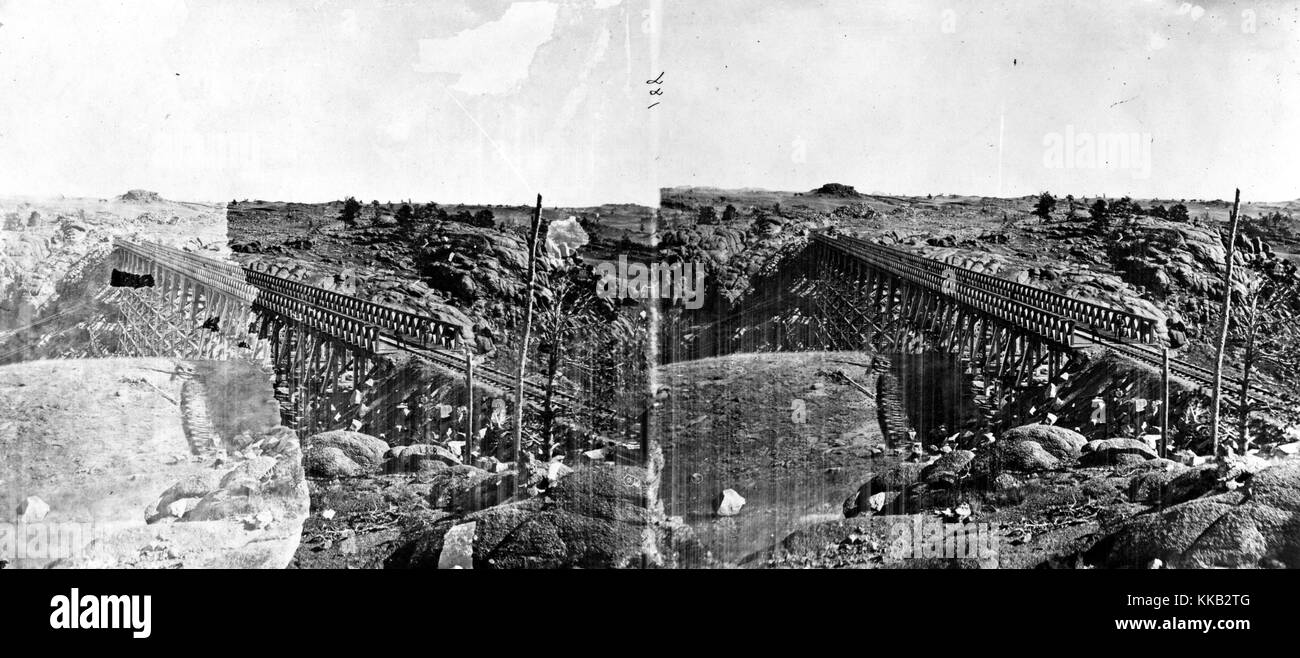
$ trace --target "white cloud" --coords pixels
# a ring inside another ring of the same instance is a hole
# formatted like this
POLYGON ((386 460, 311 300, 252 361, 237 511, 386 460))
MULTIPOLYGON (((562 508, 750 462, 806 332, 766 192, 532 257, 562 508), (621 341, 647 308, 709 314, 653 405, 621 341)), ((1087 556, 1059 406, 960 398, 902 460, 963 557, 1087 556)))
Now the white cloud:
POLYGON ((459 76, 452 88, 467 94, 502 94, 513 90, 525 79, 537 48, 550 39, 555 26, 558 8, 553 2, 513 2, 502 18, 445 38, 419 40, 420 61, 415 67, 417 71, 455 74, 459 76))

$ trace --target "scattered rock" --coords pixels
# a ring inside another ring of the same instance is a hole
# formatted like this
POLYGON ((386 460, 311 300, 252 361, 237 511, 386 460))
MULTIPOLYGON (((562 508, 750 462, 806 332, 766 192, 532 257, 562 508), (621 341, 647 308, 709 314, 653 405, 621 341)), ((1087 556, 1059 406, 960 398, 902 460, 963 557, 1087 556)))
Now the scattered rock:
POLYGON ((715 514, 719 516, 733 516, 738 515, 746 502, 745 498, 733 489, 725 489, 714 499, 713 504, 715 514))
POLYGON ((179 518, 184 517, 188 512, 196 507, 202 498, 191 498, 182 498, 172 502, 166 506, 166 513, 172 517, 179 518))
POLYGON ((443 539, 442 546, 438 560, 437 569, 473 569, 473 558, 474 538, 477 522, 472 521, 453 526, 447 531, 443 539))
POLYGON ((883 491, 872 495, 866 499, 866 506, 860 511, 864 512, 879 513, 887 508, 897 497, 901 495, 901 492, 887 492, 883 491))
POLYGON ((1300 453, 1300 441, 1276 445, 1272 451, 1273 456, 1278 457, 1288 457, 1295 456, 1300 453))
POLYGON ((852 518, 857 516, 861 513, 860 504, 859 491, 856 490, 848 495, 842 504, 842 512, 845 518, 852 518))
POLYGON ((42 521, 50 511, 50 506, 40 498, 35 496, 29 496, 20 503, 17 509, 20 522, 25 523, 34 523, 42 521))
POLYGON ((993 489, 1000 492, 1013 491, 1020 489, 1024 484, 1014 476, 1009 474, 1004 473, 997 476, 993 479, 993 489))

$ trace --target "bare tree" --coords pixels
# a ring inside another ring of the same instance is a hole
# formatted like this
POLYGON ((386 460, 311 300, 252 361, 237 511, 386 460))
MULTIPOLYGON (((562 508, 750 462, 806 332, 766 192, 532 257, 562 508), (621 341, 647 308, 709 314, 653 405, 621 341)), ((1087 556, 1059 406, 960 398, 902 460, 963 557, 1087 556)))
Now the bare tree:
POLYGON ((578 346, 604 343, 608 333, 608 323, 618 317, 612 301, 598 297, 591 273, 582 264, 570 264, 549 272, 548 288, 552 295, 539 309, 537 320, 539 335, 539 351, 545 354, 545 398, 543 410, 542 459, 549 459, 554 448, 554 422, 558 414, 554 404, 554 395, 565 373, 591 365, 574 358, 578 346))
POLYGON ((1300 354, 1295 347, 1300 338, 1300 330, 1297 326, 1300 316, 1296 309, 1300 304, 1300 284, 1294 276, 1275 278, 1260 274, 1250 276, 1242 291, 1242 299, 1233 320, 1230 338, 1232 344, 1241 348, 1243 352, 1238 435, 1240 450, 1245 453, 1250 443, 1248 420, 1254 406, 1249 394, 1252 378, 1258 366, 1267 366, 1287 371, 1300 367, 1300 354))

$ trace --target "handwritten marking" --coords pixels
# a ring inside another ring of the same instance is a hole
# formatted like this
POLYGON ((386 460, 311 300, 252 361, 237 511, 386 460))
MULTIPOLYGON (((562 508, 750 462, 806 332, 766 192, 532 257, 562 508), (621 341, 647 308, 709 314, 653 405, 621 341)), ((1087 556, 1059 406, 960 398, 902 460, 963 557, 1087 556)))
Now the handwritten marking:
MULTIPOLYGON (((652 96, 662 96, 664 91, 662 88, 663 82, 664 72, 661 72, 657 77, 646 81, 646 84, 656 87, 648 92, 652 96)), ((660 104, 660 101, 656 101, 646 108, 650 109, 660 104)))

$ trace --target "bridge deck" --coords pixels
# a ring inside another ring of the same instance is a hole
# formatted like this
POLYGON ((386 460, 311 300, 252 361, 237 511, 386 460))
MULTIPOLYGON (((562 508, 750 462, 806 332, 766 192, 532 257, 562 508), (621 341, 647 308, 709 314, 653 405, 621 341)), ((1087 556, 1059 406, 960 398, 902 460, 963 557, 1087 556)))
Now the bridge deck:
MULTIPOLYGON (((887 272, 923 286, 931 291, 985 312, 992 308, 994 316, 1071 349, 1093 346, 1102 346, 1151 365, 1163 363, 1163 351, 1154 345, 1156 321, 1150 318, 1088 302, 945 263, 852 236, 830 236, 819 233, 812 236, 814 242, 887 272)), ((1176 359, 1170 359, 1171 372, 1206 388, 1212 385, 1213 371, 1176 359)), ((1256 402, 1266 405, 1285 403, 1286 398, 1254 385, 1251 396, 1256 402)), ((1224 376, 1224 385, 1240 390, 1240 379, 1224 376)))
MULTIPOLYGON (((119 239, 115 246, 224 293, 236 296, 281 317, 337 339, 353 349, 380 356, 410 353, 453 370, 464 370, 463 329, 457 325, 243 267, 172 247, 151 243, 135 243, 119 239)), ((610 412, 604 405, 585 402, 569 391, 552 391, 552 405, 561 410, 585 409, 596 412, 610 412)), ((475 365, 477 379, 506 390, 514 389, 514 376, 487 366, 475 365)), ((539 407, 546 396, 545 385, 525 378, 524 395, 531 407, 539 407)))

